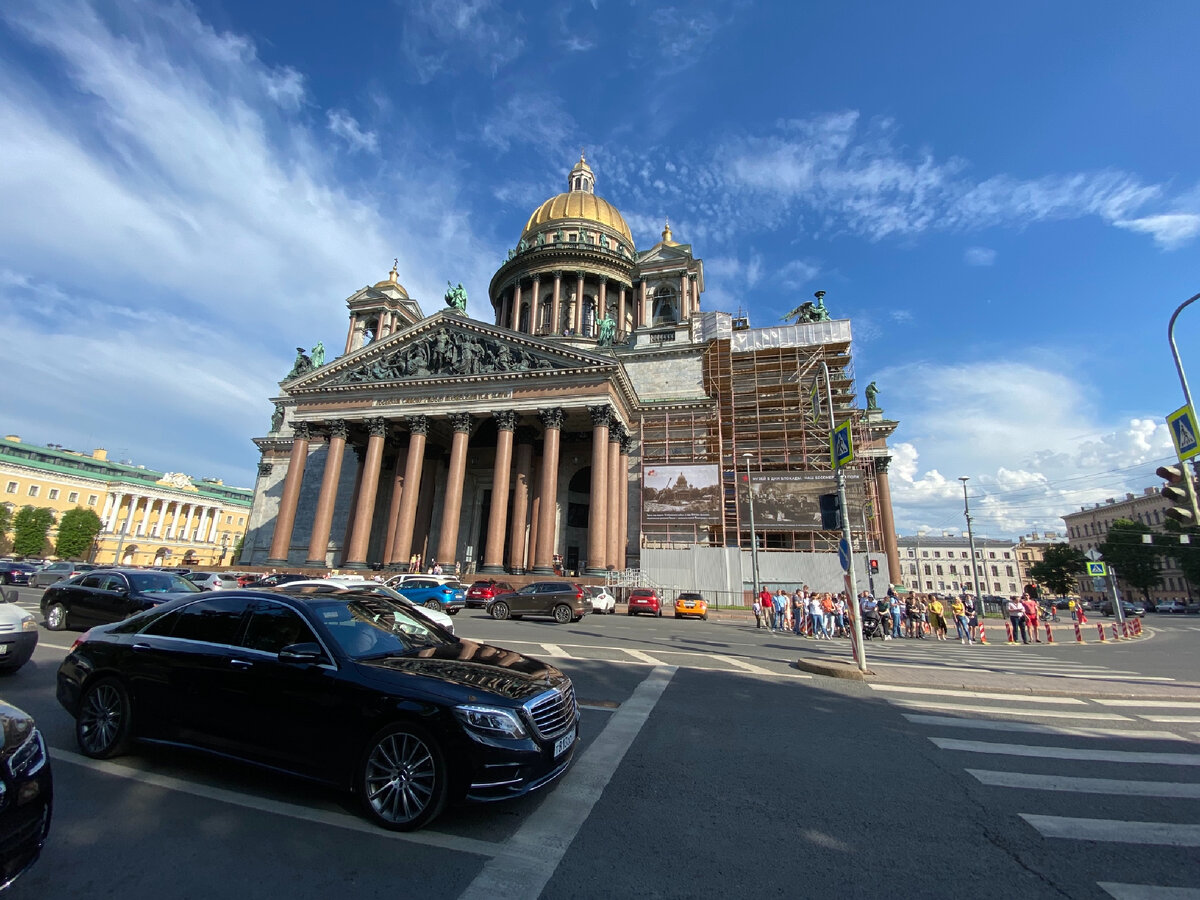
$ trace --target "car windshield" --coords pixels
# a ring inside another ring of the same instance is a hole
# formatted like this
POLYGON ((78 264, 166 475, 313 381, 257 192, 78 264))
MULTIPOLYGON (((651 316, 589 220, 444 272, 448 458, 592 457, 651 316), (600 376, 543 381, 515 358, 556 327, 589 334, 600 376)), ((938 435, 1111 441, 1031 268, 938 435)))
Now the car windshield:
POLYGON ((164 593, 175 593, 198 592, 199 588, 194 584, 174 574, 153 572, 141 572, 128 575, 133 590, 141 594, 164 593))
POLYGON ((311 601, 315 613, 344 652, 353 659, 359 660, 405 654, 428 647, 450 645, 457 642, 405 605, 380 595, 355 592, 352 597, 334 595, 311 601))

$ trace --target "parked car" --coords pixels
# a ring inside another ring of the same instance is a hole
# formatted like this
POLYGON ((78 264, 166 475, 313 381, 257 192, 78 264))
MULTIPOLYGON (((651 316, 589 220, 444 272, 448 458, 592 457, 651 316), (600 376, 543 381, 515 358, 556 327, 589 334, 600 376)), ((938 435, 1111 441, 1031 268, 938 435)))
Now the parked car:
POLYGON ((16 562, 0 562, 0 584, 11 585, 29 585, 31 574, 36 571, 36 567, 26 563, 16 562))
POLYGON ((31 574, 29 580, 29 586, 44 587, 94 569, 98 567, 91 564, 66 561, 61 561, 49 564, 31 574))
POLYGON ((422 581, 434 581, 441 583, 457 582, 458 578, 453 574, 438 574, 440 575, 417 573, 403 573, 386 579, 385 584, 396 589, 401 585, 413 580, 422 581))
POLYGON ((53 803, 53 788, 51 766, 44 739, 31 716, 14 706, 0 701, 0 836, 0 891, 5 889, 36 862, 49 834, 53 803))
POLYGON ((627 615, 648 614, 661 617, 663 612, 663 602, 656 590, 648 588, 637 588, 630 592, 627 611, 627 615))
POLYGON ((245 587, 257 581, 262 577, 261 573, 242 573, 237 576, 237 583, 238 587, 245 587))
POLYGON ((256 588, 269 587, 275 587, 293 581, 306 580, 309 576, 299 573, 273 573, 263 576, 245 586, 256 588))
POLYGON ((708 620, 708 606, 706 601, 699 592, 681 592, 675 600, 674 609, 675 618, 697 617, 703 620, 708 620))
POLYGON ((584 586, 585 594, 592 603, 592 611, 598 614, 615 614, 616 600, 612 593, 605 586, 584 586))
POLYGON ((1157 613, 1174 614, 1185 614, 1188 610, 1186 602, 1179 600, 1163 600, 1158 603, 1154 611, 1157 613))
POLYGON ((94 628, 79 639, 58 669, 57 700, 76 720, 76 740, 83 754, 100 760, 124 753, 137 741, 183 745, 331 784, 355 795, 366 817, 386 829, 413 830, 432 822, 449 801, 515 798, 551 783, 569 767, 577 744, 579 714, 571 679, 554 667, 515 652, 453 637, 407 606, 378 595, 352 591, 302 595, 246 589, 203 594, 166 603, 117 624, 94 628), (154 676, 165 668, 191 689, 180 692, 154 676))
POLYGON ((228 573, 212 572, 192 572, 182 577, 194 584, 202 590, 213 590, 230 589, 238 587, 238 581, 236 576, 228 573))
POLYGON ((499 594, 513 591, 514 587, 510 583, 489 579, 474 582, 467 590, 465 594, 466 607, 471 608, 484 608, 489 601, 499 594))
POLYGON ((178 575, 154 570, 116 568, 95 570, 53 585, 42 596, 40 608, 48 630, 58 631, 68 628, 83 628, 120 621, 135 613, 176 598, 200 592, 198 587, 178 575))
POLYGON ((360 578, 357 582, 338 579, 311 579, 299 581, 293 581, 274 589, 285 592, 328 592, 355 590, 383 595, 396 602, 406 605, 453 634, 454 626, 452 618, 440 609, 432 608, 417 604, 395 590, 380 583, 360 578))
MULTIPOLYGON (((1143 617, 1146 611, 1143 606, 1126 600, 1121 600, 1122 610, 1126 617, 1131 616, 1143 617)), ((1099 611, 1103 616, 1114 616, 1113 601, 1109 599, 1104 601, 1100 604, 1099 611)))
POLYGON ((431 609, 438 609, 454 616, 465 607, 465 592, 461 585, 453 581, 443 582, 432 576, 424 578, 413 578, 394 587, 395 590, 413 602, 431 609))
MULTIPOLYGON (((12 589, 0 596, 0 660, 0 673, 11 673, 17 671, 30 659, 38 641, 38 627, 34 617, 16 604, 16 590, 12 589)), ((4 878, 4 869, 0 864, 0 883, 4 878)), ((0 796, 0 807, 4 799, 0 796)))
POLYGON ((503 594, 488 602, 486 610, 494 619, 520 618, 527 616, 552 616, 560 625, 579 620, 592 608, 581 587, 567 581, 545 581, 531 583, 515 591, 503 594))

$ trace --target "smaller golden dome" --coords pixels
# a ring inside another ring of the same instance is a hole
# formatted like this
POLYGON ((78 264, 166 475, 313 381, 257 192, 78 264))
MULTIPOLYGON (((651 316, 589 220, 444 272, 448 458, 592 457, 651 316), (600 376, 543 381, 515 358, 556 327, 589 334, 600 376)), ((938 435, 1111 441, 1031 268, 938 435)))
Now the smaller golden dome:
POLYGON ((662 232, 662 243, 666 246, 679 246, 679 244, 672 239, 672 233, 669 224, 669 220, 664 219, 664 229, 662 232))
POLYGON ((409 299, 409 295, 403 285, 398 282, 398 257, 394 262, 393 266, 389 273, 389 278, 381 281, 373 285, 377 289, 388 288, 390 287, 396 289, 404 298, 409 299))
POLYGON ((570 174, 574 175, 578 173, 586 173, 589 175, 594 175, 593 171, 586 161, 586 159, 583 151, 581 149, 581 155, 579 160, 572 169, 570 174))

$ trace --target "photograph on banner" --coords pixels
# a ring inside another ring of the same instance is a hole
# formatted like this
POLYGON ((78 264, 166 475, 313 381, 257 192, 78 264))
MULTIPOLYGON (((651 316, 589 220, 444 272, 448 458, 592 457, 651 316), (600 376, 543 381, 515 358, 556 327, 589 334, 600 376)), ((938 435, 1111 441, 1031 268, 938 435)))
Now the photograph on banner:
MULTIPOLYGON (((753 516, 756 530, 838 530, 835 475, 829 471, 804 472, 751 472, 749 476, 754 502, 753 516)), ((865 499, 861 471, 846 470, 847 500, 853 522, 857 522, 865 499)), ((744 472, 739 475, 738 500, 742 521, 748 525, 750 516, 746 498, 746 476, 744 472)))
POLYGON ((643 517, 646 522, 717 522, 721 516, 721 488, 719 467, 712 463, 665 463, 643 466, 643 517))

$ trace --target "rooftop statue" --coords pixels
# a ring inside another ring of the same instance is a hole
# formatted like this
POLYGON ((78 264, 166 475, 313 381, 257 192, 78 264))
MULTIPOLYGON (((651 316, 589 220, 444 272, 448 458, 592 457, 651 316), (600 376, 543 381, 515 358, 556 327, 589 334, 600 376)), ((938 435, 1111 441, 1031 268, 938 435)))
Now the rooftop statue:
POLYGON ((311 352, 311 362, 314 369, 325 364, 325 349, 322 342, 318 341, 311 352))
POLYGON ((878 402, 877 403, 878 390, 874 381, 873 381, 866 387, 865 391, 867 402, 867 409, 879 409, 878 402))
POLYGON ((273 434, 279 431, 283 422, 285 413, 283 405, 279 404, 275 404, 271 420, 269 432, 273 434))
POLYGON ((610 314, 600 320, 598 330, 598 339, 597 346, 602 347, 612 347, 616 331, 616 323, 610 314))
POLYGON ((303 347, 297 347, 297 355, 292 368, 284 380, 293 378, 311 371, 313 367, 312 361, 305 351, 303 347))
POLYGON ((818 322, 830 321, 831 317, 823 301, 825 291, 817 291, 814 295, 818 303, 814 305, 812 301, 807 301, 794 309, 781 319, 785 322, 795 318, 795 324, 808 324, 818 322))
POLYGON ((448 280, 448 289, 443 297, 448 306, 461 312, 465 312, 467 303, 467 294, 461 282, 453 287, 448 280))

